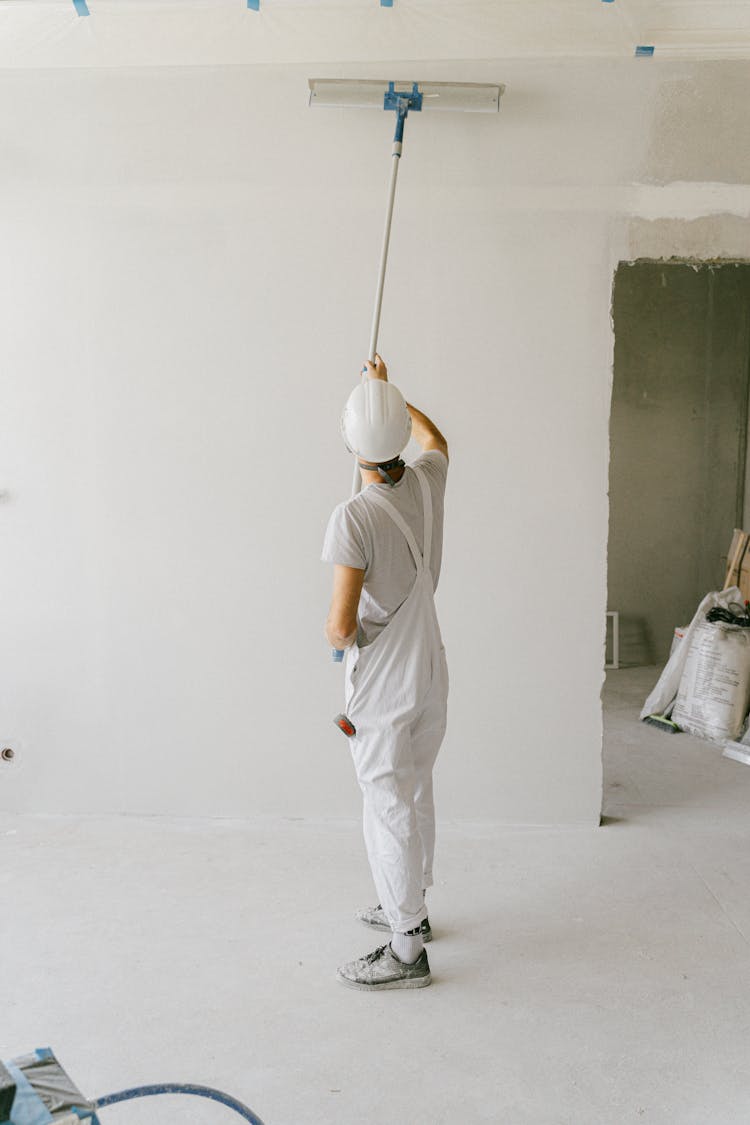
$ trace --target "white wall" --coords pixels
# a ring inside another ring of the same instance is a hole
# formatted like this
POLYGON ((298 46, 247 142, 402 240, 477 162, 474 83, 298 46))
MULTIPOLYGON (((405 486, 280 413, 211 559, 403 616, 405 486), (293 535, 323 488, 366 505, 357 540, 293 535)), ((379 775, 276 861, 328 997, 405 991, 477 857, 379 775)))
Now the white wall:
MULTIPOLYGON (((341 677, 321 637, 330 575, 317 558, 329 509, 348 494, 352 465, 338 438, 337 417, 366 348, 390 142, 390 122, 374 112, 308 110, 303 68, 232 68, 0 72, 0 136, 9 159, 0 193, 0 371, 2 586, 0 740, 18 751, 14 765, 0 769, 0 808, 47 811, 104 810, 218 815, 355 816, 359 805, 345 742, 330 721, 340 707, 341 677)), ((447 431, 452 457, 440 610, 452 673, 450 730, 437 772, 441 815, 512 823, 590 825, 598 821, 607 519, 607 437, 612 345, 609 311, 613 266, 628 245, 621 206, 644 176, 651 125, 670 69, 622 62, 418 64, 414 77, 509 82, 500 118, 427 115, 408 124, 381 340, 394 380, 447 431)), ((653 184, 636 197, 658 214, 653 184)))

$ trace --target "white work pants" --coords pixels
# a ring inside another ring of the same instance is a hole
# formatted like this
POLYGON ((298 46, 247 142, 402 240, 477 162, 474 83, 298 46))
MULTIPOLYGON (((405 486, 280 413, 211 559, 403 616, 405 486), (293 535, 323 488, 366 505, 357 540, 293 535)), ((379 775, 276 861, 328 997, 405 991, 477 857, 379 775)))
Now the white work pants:
POLYGON ((417 927, 427 914, 422 891, 431 885, 435 835, 432 771, 446 728, 448 684, 447 666, 434 604, 432 576, 429 567, 432 521, 430 489, 422 473, 417 470, 422 490, 425 517, 424 554, 420 554, 413 533, 398 512, 381 493, 375 492, 371 499, 386 511, 407 539, 416 567, 415 583, 407 599, 370 646, 350 649, 347 661, 347 715, 357 729, 351 741, 353 759, 364 802, 364 836, 370 866, 381 905, 392 928, 400 933, 417 927))
POLYGON ((435 838, 435 820, 433 794, 433 768, 446 728, 447 696, 447 670, 442 653, 435 676, 420 711, 399 717, 383 725, 361 712, 357 715, 358 733, 352 740, 352 755, 364 805, 363 827, 366 850, 378 897, 393 930, 403 933, 419 925, 427 914, 422 891, 432 885, 435 838))

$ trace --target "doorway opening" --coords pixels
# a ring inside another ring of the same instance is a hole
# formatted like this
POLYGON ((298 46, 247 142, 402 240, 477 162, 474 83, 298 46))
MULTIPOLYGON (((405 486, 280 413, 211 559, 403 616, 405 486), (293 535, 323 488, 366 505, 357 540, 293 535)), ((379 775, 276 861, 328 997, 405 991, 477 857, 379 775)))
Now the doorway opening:
POLYGON ((733 529, 750 524, 750 483, 748 479, 748 408, 750 400, 750 262, 726 262, 640 260, 620 263, 615 274, 612 305, 615 337, 613 390, 610 424, 610 513, 608 567, 608 608, 619 620, 619 666, 663 664, 669 655, 675 628, 688 623, 706 592, 722 588, 733 529))

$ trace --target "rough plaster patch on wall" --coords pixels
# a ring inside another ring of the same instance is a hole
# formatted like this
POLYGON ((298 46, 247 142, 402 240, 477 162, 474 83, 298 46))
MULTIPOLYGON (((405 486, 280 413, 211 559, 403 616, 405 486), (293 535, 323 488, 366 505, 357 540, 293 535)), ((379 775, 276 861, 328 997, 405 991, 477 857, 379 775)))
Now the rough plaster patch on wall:
POLYGON ((750 96, 750 69, 745 61, 725 61, 700 62, 671 77, 665 75, 654 109, 648 160, 651 179, 658 183, 680 180, 703 181, 709 168, 713 179, 730 183, 750 183, 750 148, 744 141, 747 135, 747 107, 750 96))
POLYGON ((647 219, 654 220, 664 218, 692 221, 708 216, 725 214, 746 218, 750 217, 750 185, 744 184, 709 182, 700 183, 680 181, 659 186, 648 184, 632 184, 630 199, 623 198, 626 212, 647 219))
POLYGON ((728 214, 716 214, 689 220, 678 218, 662 218, 651 220, 641 217, 633 217, 627 221, 622 242, 622 258, 629 260, 639 258, 694 258, 702 260, 723 259, 750 259, 750 227, 746 218, 728 214))
POLYGON ((611 184, 544 184, 532 183, 507 185, 503 191, 502 204, 504 212, 569 212, 591 214, 636 216, 647 220, 670 219, 690 221, 709 216, 736 216, 746 220, 750 217, 750 184, 683 182, 658 185, 649 183, 611 184))
POLYGON ((506 189, 503 195, 503 210, 598 213, 613 215, 636 216, 647 220, 672 219, 686 221, 697 220, 707 216, 736 216, 745 220, 750 219, 750 184, 719 183, 679 181, 660 185, 648 183, 614 184, 525 184, 506 189))

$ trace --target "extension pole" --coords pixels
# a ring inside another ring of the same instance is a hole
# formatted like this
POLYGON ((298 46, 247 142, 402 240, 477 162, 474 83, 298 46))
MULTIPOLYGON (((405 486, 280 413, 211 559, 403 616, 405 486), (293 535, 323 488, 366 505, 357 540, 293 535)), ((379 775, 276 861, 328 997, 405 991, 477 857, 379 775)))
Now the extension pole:
POLYGON ((403 143, 403 133, 406 116, 406 111, 399 110, 397 117, 396 132, 394 139, 392 151, 392 162, 388 193, 387 208, 383 236, 375 302, 368 354, 369 362, 374 363, 376 354, 385 278, 399 164, 402 153, 403 143))
MULTIPOLYGON (((403 147, 404 126, 409 106, 408 98, 399 99, 397 114, 396 127, 392 150, 392 160, 388 191, 386 216, 383 234, 374 308, 368 352, 368 358, 371 363, 375 362, 390 238, 399 165, 403 147)), ((354 476, 351 496, 357 495, 361 487, 361 478, 357 460, 355 456, 354 476)))

